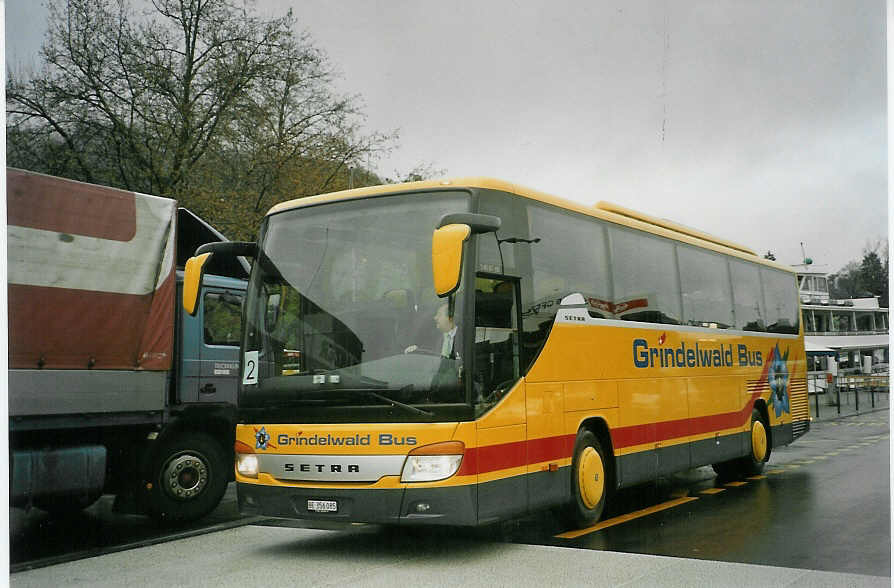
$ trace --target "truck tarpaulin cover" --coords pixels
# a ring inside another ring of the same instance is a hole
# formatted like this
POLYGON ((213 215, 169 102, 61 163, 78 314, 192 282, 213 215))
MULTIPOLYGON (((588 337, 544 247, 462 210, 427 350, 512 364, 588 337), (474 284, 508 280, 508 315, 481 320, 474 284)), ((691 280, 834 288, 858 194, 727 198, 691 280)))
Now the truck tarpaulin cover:
POLYGON ((174 308, 176 287, 174 261, 176 204, 173 200, 103 187, 7 168, 9 348, 9 368, 169 370, 172 364, 174 308))

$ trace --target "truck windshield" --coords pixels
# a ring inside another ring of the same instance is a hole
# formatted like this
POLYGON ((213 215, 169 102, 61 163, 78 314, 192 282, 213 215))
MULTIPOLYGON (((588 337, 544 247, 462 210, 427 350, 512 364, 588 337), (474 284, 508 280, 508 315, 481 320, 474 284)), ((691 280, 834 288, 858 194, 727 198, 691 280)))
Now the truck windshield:
POLYGON ((431 261, 431 234, 444 214, 469 211, 469 195, 461 192, 431 192, 369 198, 295 209, 270 216, 250 283, 246 311, 243 386, 240 405, 249 407, 300 406, 302 416, 323 408, 328 416, 338 412, 337 407, 365 407, 382 418, 431 420, 445 415, 437 406, 465 404, 460 338, 461 294, 440 300, 433 291, 431 261))

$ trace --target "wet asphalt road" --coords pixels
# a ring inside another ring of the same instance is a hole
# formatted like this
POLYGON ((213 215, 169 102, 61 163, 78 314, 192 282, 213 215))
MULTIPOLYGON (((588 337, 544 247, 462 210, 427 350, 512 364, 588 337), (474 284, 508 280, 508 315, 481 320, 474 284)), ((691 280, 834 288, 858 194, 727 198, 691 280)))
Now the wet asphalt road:
MULTIPOLYGON (((791 446, 775 450, 762 478, 721 482, 708 467, 619 493, 598 529, 583 530, 566 529, 548 512, 485 529, 448 531, 452 542, 533 544, 570 548, 647 554, 863 574, 890 577, 890 440, 887 410, 813 424, 812 431, 791 446)), ((173 532, 155 525, 146 517, 112 514, 109 496, 77 516, 58 521, 39 511, 10 513, 11 562, 13 571, 159 542, 248 523, 275 526, 302 526, 282 522, 239 519, 232 484, 219 508, 203 521, 173 532)), ((371 526, 355 527, 333 534, 332 542, 342 536, 348 545, 361 536, 396 533, 371 526)), ((444 530, 413 530, 414 542, 429 533, 443 537, 444 530)))
POLYGON ((239 515, 236 503, 235 484, 231 483, 220 505, 202 520, 172 529, 157 524, 147 516, 118 514, 112 511, 113 496, 104 496, 89 508, 69 516, 56 518, 38 509, 32 509, 27 512, 21 509, 10 509, 9 531, 10 547, 10 567, 12 572, 59 563, 210 532, 252 522, 255 518, 245 519, 239 515))
POLYGON ((562 537, 565 531, 546 518, 518 521, 505 538, 516 542, 723 561, 884 576, 891 576, 890 449, 888 410, 829 422, 814 423, 810 432, 792 445, 775 450, 762 476, 752 479, 721 482, 710 468, 700 468, 672 478, 620 493, 614 508, 601 523, 604 528, 575 537, 562 537), (670 504, 665 510, 630 520, 631 513, 670 504))

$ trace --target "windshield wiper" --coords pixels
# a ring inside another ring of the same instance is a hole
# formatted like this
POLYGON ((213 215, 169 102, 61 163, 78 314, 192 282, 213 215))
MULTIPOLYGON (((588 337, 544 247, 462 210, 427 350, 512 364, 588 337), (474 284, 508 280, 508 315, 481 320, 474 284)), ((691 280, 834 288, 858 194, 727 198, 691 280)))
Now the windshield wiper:
MULTIPOLYGON (((383 395, 373 390, 358 389, 356 390, 338 390, 342 392, 348 391, 358 393, 362 393, 383 401, 395 406, 402 408, 413 413, 431 417, 434 416, 434 413, 406 404, 383 395)), ((412 388, 412 385, 408 385, 397 391, 402 392, 412 388)))

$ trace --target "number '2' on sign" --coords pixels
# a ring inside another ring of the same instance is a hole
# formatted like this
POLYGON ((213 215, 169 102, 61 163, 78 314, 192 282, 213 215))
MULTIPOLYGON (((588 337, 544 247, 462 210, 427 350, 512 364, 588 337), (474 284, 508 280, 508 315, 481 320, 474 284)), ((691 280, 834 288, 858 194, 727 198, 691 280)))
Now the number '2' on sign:
POLYGON ((249 351, 244 354, 243 373, 243 377, 242 384, 257 384, 258 380, 258 351, 249 351))

